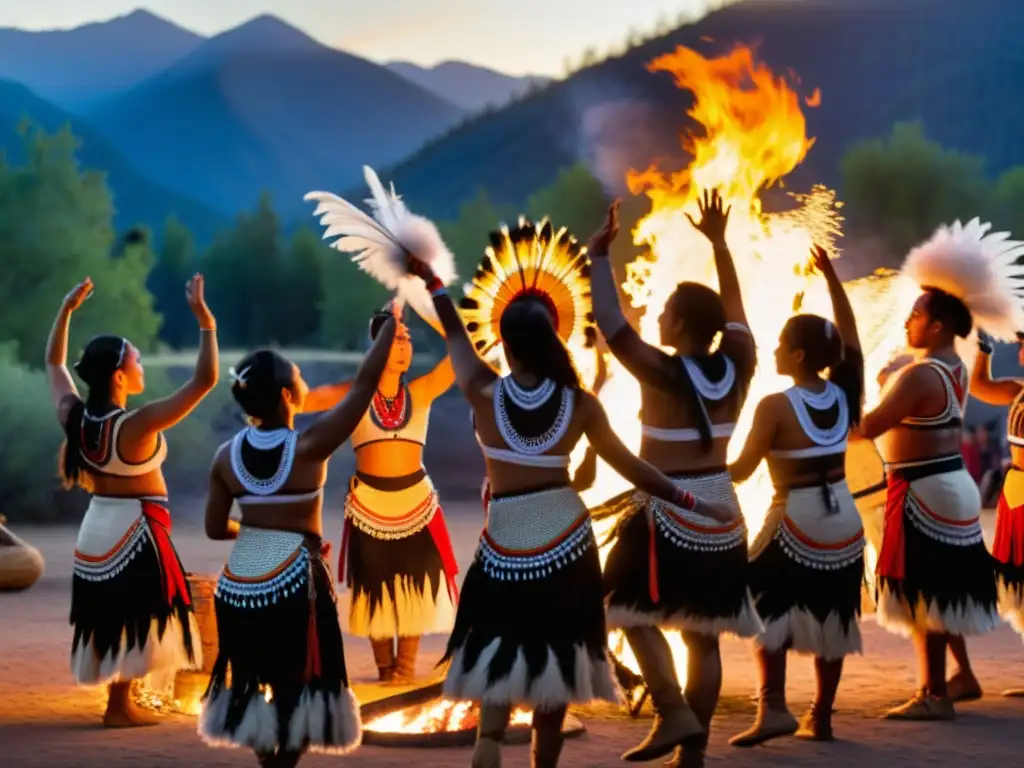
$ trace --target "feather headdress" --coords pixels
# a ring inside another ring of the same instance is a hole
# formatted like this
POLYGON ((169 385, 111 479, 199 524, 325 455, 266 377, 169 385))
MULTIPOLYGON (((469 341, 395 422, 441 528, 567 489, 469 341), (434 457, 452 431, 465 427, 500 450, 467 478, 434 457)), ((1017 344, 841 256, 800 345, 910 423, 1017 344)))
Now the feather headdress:
POLYGON ((489 235, 490 242, 470 284, 466 285, 460 307, 471 339, 480 355, 491 356, 500 344, 500 318, 512 301, 527 296, 536 297, 548 307, 558 334, 572 350, 594 347, 596 340, 589 276, 590 262, 585 249, 564 227, 556 231, 546 218, 535 224, 520 216, 518 226, 511 230, 505 225, 489 235))
POLYGON ((936 288, 960 299, 971 313, 975 324, 997 339, 1008 341, 1015 340, 1017 331, 1024 329, 1024 266, 1018 263, 1024 256, 1024 242, 1012 241, 1008 232, 987 233, 992 226, 975 218, 963 226, 958 220, 950 226, 940 227, 929 240, 915 247, 907 256, 901 271, 921 288, 936 288))
POLYGON ((319 203, 314 213, 325 228, 323 239, 336 237, 331 246, 339 251, 353 253, 352 259, 361 269, 397 295, 398 299, 408 303, 422 318, 435 316, 432 300, 422 280, 408 275, 407 258, 410 254, 428 264, 445 287, 456 279, 454 258, 432 221, 410 212, 393 187, 386 191, 372 167, 364 166, 364 176, 372 196, 365 201, 370 207, 372 216, 367 215, 353 204, 331 193, 316 191, 305 194, 304 200, 319 203))

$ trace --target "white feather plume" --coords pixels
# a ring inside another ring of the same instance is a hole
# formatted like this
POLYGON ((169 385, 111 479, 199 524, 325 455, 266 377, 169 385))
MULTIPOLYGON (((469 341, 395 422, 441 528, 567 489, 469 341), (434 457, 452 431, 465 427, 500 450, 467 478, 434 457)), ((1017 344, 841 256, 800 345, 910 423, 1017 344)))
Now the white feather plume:
POLYGON ((421 216, 411 213, 395 191, 393 184, 387 192, 372 167, 364 166, 364 176, 372 196, 367 201, 373 216, 368 215, 351 203, 329 192, 315 191, 305 194, 304 200, 318 203, 314 213, 325 228, 323 239, 336 238, 330 245, 339 251, 353 253, 352 260, 364 271, 409 304, 423 318, 434 318, 433 302, 422 280, 409 274, 406 259, 411 253, 429 266, 446 287, 456 279, 455 260, 433 222, 421 216))
POLYGON ((1016 331, 1024 329, 1024 265, 1017 263, 1024 259, 1024 242, 1011 240, 1008 232, 987 233, 992 226, 975 218, 964 225, 957 221, 950 226, 940 227, 929 240, 915 247, 907 256, 901 271, 921 288, 933 287, 959 298, 971 312, 975 324, 996 338, 1005 341, 1014 341, 1016 331))

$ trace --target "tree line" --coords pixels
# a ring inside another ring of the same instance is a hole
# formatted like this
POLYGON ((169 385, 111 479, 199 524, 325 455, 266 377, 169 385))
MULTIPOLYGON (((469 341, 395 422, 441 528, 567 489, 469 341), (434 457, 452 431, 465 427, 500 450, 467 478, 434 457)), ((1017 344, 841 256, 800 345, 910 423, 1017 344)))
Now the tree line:
MULTIPOLYGON (((23 160, 17 165, 0 156, 0 388, 0 482, 0 511, 13 518, 44 518, 64 497, 54 493, 54 458, 61 435, 51 410, 43 368, 43 348, 55 312, 67 290, 87 275, 96 285, 95 299, 75 315, 70 346, 72 358, 88 338, 100 332, 127 335, 144 353, 195 346, 197 334, 183 298, 185 280, 196 270, 206 274, 208 300, 217 317, 222 348, 251 348, 269 345, 355 350, 365 349, 368 317, 387 300, 386 292, 353 265, 349 257, 326 246, 311 210, 308 224, 290 229, 279 220, 270 197, 264 197, 206 248, 199 248, 184 224, 171 218, 160 232, 113 230, 114 203, 102 173, 78 167, 76 138, 67 130, 49 134, 25 127, 23 160)), ((944 222, 981 216, 1024 237, 1024 168, 1013 168, 995 177, 986 173, 983 159, 949 150, 929 141, 916 125, 897 125, 889 136, 850 147, 841 164, 847 233, 879 242, 889 266, 897 267, 906 250, 944 222)), ((438 222, 439 230, 457 259, 461 280, 470 279, 487 243, 487 233, 503 221, 512 224, 521 213, 537 221, 546 215, 584 241, 601 222, 608 199, 601 185, 583 165, 563 169, 554 182, 516 206, 499 203, 483 191, 465 203, 454 220, 438 222)), ((176 457, 196 459, 187 472, 203 472, 222 431, 229 399, 223 386, 197 414, 171 432, 176 457)), ((623 236, 613 246, 612 258, 621 265, 639 253, 627 234, 648 209, 645 198, 627 198, 621 210, 623 236)), ((174 385, 166 370, 147 371, 147 396, 158 396, 174 385)), ((420 328, 419 348, 441 342, 420 328)))

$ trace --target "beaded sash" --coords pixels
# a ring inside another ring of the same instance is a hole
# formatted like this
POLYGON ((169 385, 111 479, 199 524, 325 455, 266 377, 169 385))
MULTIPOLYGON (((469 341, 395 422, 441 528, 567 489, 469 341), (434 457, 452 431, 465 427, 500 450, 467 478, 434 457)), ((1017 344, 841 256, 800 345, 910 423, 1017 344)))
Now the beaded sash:
POLYGON ((219 578, 216 591, 216 597, 235 607, 261 608, 302 591, 311 589, 310 569, 311 559, 302 534, 280 531, 242 527, 228 561, 219 578))
POLYGON ((481 538, 477 557, 487 575, 500 580, 526 580, 543 579, 573 562, 596 543, 588 510, 575 490, 569 488, 558 489, 510 497, 491 498, 488 509, 487 526, 481 538))
MULTIPOLYGON (((712 552, 729 550, 746 542, 747 532, 742 516, 738 516, 735 521, 724 524, 702 515, 693 510, 686 510, 661 499, 651 497, 648 503, 657 529, 676 546, 693 551, 712 552)), ((702 499, 728 504, 739 512, 739 504, 729 472, 722 472, 713 475, 677 478, 672 479, 676 485, 702 499)))
POLYGON ((404 538, 416 534, 428 526, 439 507, 438 496, 428 476, 411 487, 397 491, 379 490, 353 477, 346 500, 345 515, 357 529, 374 538, 388 540, 404 538))

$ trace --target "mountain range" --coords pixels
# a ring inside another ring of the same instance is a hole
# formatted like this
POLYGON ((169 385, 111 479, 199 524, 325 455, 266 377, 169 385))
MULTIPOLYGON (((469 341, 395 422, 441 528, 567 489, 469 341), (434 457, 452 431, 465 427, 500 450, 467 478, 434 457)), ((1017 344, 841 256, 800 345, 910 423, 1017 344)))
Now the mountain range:
POLYGON ((687 160, 679 136, 697 128, 687 114, 693 104, 691 94, 676 87, 670 74, 647 71, 648 62, 683 45, 711 56, 725 53, 736 43, 750 44, 776 74, 796 73, 802 97, 820 88, 821 106, 805 109, 808 135, 817 140, 802 164, 786 180, 790 187, 806 190, 813 182, 841 185, 839 162, 846 148, 858 140, 887 137, 896 121, 921 121, 926 135, 944 146, 983 156, 991 173, 1024 163, 1020 127, 1024 118, 1024 62, 1024 2, 1010 0, 744 0, 577 73, 494 113, 478 116, 382 174, 414 209, 435 217, 457 216, 460 205, 484 189, 493 201, 521 205, 530 194, 553 181, 561 168, 580 161, 587 163, 612 194, 622 194, 626 170, 647 168, 652 162, 674 170, 687 160))
POLYGON ((140 220, 157 227, 172 212, 201 234, 254 202, 261 190, 269 191, 285 217, 304 211, 302 195, 314 187, 343 188, 361 178, 362 164, 388 165, 408 155, 428 141, 487 104, 503 104, 534 82, 455 61, 427 69, 399 62, 386 67, 322 45, 273 16, 262 16, 208 39, 143 10, 108 21, 66 30, 35 32, 0 28, 0 79, 21 85, 0 90, 0 147, 16 147, 16 125, 24 115, 48 130, 68 123, 83 142, 81 160, 107 171, 117 202, 119 227, 140 220))
POLYGON ((839 159, 851 142, 887 135, 895 121, 920 120, 928 137, 952 148, 984 155, 992 172, 1024 162, 1018 127, 1024 117, 1024 57, 1018 41, 1024 36, 1024 2, 1008 0, 743 0, 557 82, 512 77, 453 61, 429 69, 401 62, 382 65, 324 46, 275 17, 263 16, 208 39, 144 11, 68 31, 38 32, 0 29, 0 79, 11 81, 0 87, 0 149, 16 146, 15 124, 26 114, 48 129, 67 124, 82 139, 81 162, 107 172, 118 209, 118 227, 141 222, 157 227, 172 212, 198 232, 208 233, 269 190, 286 221, 309 217, 301 194, 322 187, 363 199, 361 165, 374 165, 417 211, 448 218, 483 188, 496 201, 518 205, 574 162, 585 161, 611 192, 620 192, 626 170, 655 163, 674 168, 686 161, 679 134, 692 130, 690 94, 677 88, 669 75, 648 72, 647 62, 682 45, 716 56, 738 42, 750 44, 776 73, 797 73, 801 96, 820 88, 821 106, 804 110, 815 146, 787 182, 799 190, 815 182, 839 185, 839 159))

